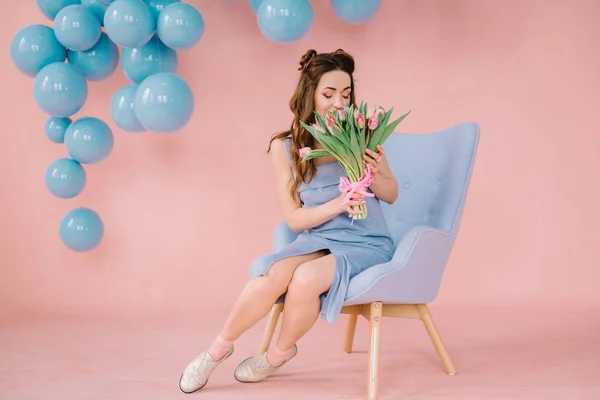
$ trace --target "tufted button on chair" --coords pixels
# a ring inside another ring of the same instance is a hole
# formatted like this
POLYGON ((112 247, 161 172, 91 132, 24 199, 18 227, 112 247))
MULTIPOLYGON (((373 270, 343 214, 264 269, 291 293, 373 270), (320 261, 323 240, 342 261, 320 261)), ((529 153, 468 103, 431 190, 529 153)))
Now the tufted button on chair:
MULTIPOLYGON (((392 260, 386 263, 375 265, 353 277, 350 282, 342 313, 349 315, 343 350, 351 353, 358 316, 362 314, 369 322, 371 331, 367 399, 374 400, 378 398, 380 335, 383 317, 408 318, 421 320, 441 360, 444 370, 452 376, 457 372, 447 351, 427 305, 436 298, 445 268, 458 232, 473 167, 479 136, 479 126, 475 123, 463 123, 441 131, 425 134, 394 133, 387 140, 384 147, 391 167, 399 183, 399 196, 394 204, 381 203, 390 230, 397 247, 392 260)), ((268 350, 280 315, 285 305, 279 301, 273 308, 268 319, 263 338, 256 353, 261 354, 268 350)), ((276 251, 295 239, 296 235, 283 221, 274 230, 274 246, 276 251)))

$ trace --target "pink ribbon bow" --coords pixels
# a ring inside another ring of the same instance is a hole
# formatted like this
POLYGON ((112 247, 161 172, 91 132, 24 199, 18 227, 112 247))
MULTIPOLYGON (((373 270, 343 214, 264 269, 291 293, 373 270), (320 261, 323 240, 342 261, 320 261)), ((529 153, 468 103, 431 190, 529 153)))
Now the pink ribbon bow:
POLYGON ((374 194, 366 191, 372 182, 374 176, 370 165, 368 163, 362 178, 356 182, 352 182, 346 177, 341 177, 340 179, 339 190, 342 192, 347 192, 347 195, 345 196, 343 204, 346 204, 354 193, 359 193, 365 196, 370 197, 374 197, 374 194))

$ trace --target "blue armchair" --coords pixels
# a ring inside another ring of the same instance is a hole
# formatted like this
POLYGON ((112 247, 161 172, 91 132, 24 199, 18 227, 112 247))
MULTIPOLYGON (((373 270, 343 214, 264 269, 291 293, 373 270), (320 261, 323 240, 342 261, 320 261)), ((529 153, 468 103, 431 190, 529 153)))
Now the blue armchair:
MULTIPOLYGON (((456 370, 439 334, 427 305, 435 299, 438 293, 442 276, 458 232, 474 162, 479 136, 479 126, 475 123, 463 123, 435 133, 423 134, 393 133, 385 143, 389 163, 399 183, 399 196, 393 205, 382 202, 383 211, 397 247, 392 261, 371 267, 351 279, 342 313, 350 316, 348 322, 344 344, 344 352, 351 353, 358 316, 362 315, 369 321, 371 329, 371 341, 369 355, 368 400, 378 399, 378 385, 381 323, 383 317, 409 318, 420 319, 429 335, 447 373, 453 376, 456 370)), ((274 306, 268 318, 263 338, 258 350, 258 355, 267 351, 284 304, 280 303, 274 306)), ((277 251, 297 236, 283 221, 277 226, 274 233, 274 246, 277 251)))

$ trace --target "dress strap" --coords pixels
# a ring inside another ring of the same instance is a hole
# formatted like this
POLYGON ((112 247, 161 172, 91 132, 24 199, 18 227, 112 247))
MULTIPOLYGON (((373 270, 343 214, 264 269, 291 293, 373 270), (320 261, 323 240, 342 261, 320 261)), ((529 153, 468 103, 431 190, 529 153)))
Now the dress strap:
POLYGON ((288 160, 291 164, 291 137, 286 137, 284 140, 287 152, 288 160))
POLYGON ((288 161, 292 170, 292 172, 294 175, 295 177, 295 169, 293 166, 291 156, 291 142, 292 144, 291 136, 289 136, 285 138, 284 141, 286 147, 288 159, 288 161))

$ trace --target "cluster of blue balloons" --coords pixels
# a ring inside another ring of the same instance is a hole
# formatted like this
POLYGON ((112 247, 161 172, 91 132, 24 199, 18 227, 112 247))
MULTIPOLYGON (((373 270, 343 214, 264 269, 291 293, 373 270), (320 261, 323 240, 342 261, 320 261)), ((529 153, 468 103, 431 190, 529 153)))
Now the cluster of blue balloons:
MULTIPOLYGON (((10 49, 12 61, 19 71, 33 78, 33 94, 36 104, 49 116, 45 125, 45 134, 51 142, 64 144, 69 157, 58 158, 50 164, 45 173, 45 185, 54 196, 64 199, 74 198, 84 190, 88 179, 83 165, 98 163, 109 156, 114 146, 113 132, 107 123, 98 118, 86 116, 73 120, 72 116, 83 108, 88 98, 88 81, 101 81, 112 75, 120 64, 123 72, 130 83, 116 91, 110 103, 111 120, 120 128, 129 132, 153 131, 159 133, 175 132, 187 124, 194 110, 194 97, 188 83, 177 75, 178 62, 177 50, 192 48, 204 34, 204 22, 201 15, 194 7, 179 0, 36 0, 37 6, 44 16, 53 22, 52 26, 41 24, 31 24, 20 29, 13 38, 10 49)), ((61 220, 59 228, 60 238, 67 247, 75 251, 89 251, 98 246, 104 235, 103 222, 97 212, 85 207, 71 209, 61 220)))
MULTIPOLYGON (((256 14, 258 25, 263 35, 275 43, 284 44, 289 44, 297 42, 309 32, 314 20, 314 13, 309 0, 247 0, 252 11, 256 14)), ((344 22, 355 25, 362 24, 373 18, 380 8, 381 0, 330 0, 334 13, 344 22)))

